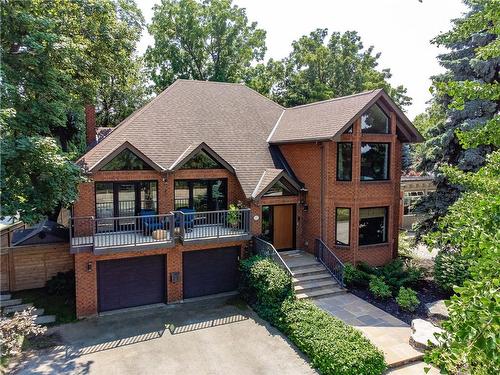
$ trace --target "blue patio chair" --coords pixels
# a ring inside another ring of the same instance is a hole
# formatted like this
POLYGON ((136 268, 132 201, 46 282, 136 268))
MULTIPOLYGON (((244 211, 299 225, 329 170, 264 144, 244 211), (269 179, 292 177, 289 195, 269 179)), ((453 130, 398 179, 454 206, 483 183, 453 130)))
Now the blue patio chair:
MULTIPOLYGON (((184 215, 184 226, 185 230, 190 231, 193 229, 194 225, 195 215, 196 211, 195 209, 187 208, 179 208, 181 209, 176 210, 181 212, 186 215, 184 215)), ((176 227, 180 227, 181 223, 180 224, 181 219, 180 215, 176 215, 175 222, 176 227)))
POLYGON ((159 218, 156 214, 154 210, 146 209, 140 210, 142 229, 143 227, 143 234, 147 236, 152 235, 153 231, 161 229, 165 230, 168 229, 168 222, 166 221, 166 217, 159 218))

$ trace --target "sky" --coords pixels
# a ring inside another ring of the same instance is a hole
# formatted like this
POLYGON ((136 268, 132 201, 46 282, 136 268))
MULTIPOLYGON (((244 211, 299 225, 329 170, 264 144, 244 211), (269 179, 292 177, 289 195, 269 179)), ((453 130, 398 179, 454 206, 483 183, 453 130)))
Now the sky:
MULTIPOLYGON (((411 120, 426 109, 426 103, 431 97, 429 90, 431 83, 430 77, 443 71, 435 56, 446 51, 430 43, 430 40, 440 33, 450 29, 452 19, 460 17, 466 9, 461 0, 385 0, 233 0, 234 4, 246 9, 249 21, 256 21, 267 33, 266 43, 267 49, 265 60, 269 58, 280 59, 287 56, 291 50, 291 42, 318 28, 328 28, 330 32, 353 30, 358 32, 365 47, 373 45, 376 52, 380 52, 379 69, 390 68, 393 75, 390 81, 393 86, 403 84, 408 90, 408 95, 413 98, 413 104, 405 110, 411 120)), ((161 0, 136 0, 148 23, 151 19, 153 6, 161 0)), ((138 52, 143 53, 155 40, 144 30, 138 52)))

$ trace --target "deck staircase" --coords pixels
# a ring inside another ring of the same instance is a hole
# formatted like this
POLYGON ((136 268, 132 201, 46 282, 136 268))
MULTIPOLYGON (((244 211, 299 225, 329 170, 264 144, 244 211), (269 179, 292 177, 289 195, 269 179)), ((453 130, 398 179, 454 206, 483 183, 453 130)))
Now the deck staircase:
POLYGON ((283 260, 292 272, 293 278, 293 283, 296 295, 298 299, 317 299, 327 297, 338 294, 346 293, 346 290, 340 286, 327 269, 312 255, 306 252, 299 250, 292 250, 279 253, 283 260))

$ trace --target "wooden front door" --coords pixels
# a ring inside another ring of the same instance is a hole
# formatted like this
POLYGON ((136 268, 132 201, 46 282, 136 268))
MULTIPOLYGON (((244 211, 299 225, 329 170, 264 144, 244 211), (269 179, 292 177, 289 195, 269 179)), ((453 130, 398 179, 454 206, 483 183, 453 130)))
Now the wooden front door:
POLYGON ((294 205, 277 205, 273 207, 273 243, 274 247, 278 250, 286 249, 290 249, 294 247, 294 205))

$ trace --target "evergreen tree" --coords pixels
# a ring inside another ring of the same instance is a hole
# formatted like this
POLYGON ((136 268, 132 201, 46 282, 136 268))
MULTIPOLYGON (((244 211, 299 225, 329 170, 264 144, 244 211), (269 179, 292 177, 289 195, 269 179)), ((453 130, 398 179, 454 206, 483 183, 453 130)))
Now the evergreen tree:
MULTIPOLYGON (((463 17, 454 21, 454 27, 450 32, 439 35, 432 42, 438 45, 447 47, 450 52, 438 56, 439 63, 446 68, 446 72, 433 78, 434 103, 421 120, 426 124, 424 134, 428 140, 416 150, 417 170, 433 174, 437 190, 422 201, 417 210, 426 214, 426 219, 419 224, 419 235, 435 228, 436 220, 446 214, 448 207, 456 201, 463 189, 460 183, 450 181, 440 168, 445 165, 452 165, 464 172, 475 172, 485 164, 486 157, 495 147, 490 143, 481 144, 471 148, 463 148, 457 134, 464 131, 478 131, 483 128, 493 119, 500 109, 499 101, 487 95, 464 95, 460 102, 450 106, 454 94, 461 92, 464 88, 479 85, 487 90, 493 90, 498 84, 500 65, 500 57, 492 52, 490 46, 498 43, 498 14, 492 16, 490 26, 479 27, 472 32, 469 24, 485 20, 485 6, 490 2, 483 0, 464 0, 471 10, 463 17)), ((499 4, 496 0, 492 4, 499 4)))

